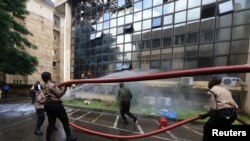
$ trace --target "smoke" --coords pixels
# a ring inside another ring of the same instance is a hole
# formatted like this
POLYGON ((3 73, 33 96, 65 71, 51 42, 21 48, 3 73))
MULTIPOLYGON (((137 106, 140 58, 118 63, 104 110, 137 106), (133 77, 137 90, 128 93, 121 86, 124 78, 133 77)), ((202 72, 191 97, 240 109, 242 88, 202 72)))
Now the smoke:
MULTIPOLYGON (((173 113, 172 115, 176 114, 177 112, 182 111, 202 108, 203 103, 202 96, 205 91, 191 87, 191 85, 181 85, 181 78, 171 78, 173 79, 153 80, 148 81, 128 82, 124 83, 126 88, 127 87, 130 89, 133 95, 132 103, 131 108, 138 113, 144 114, 157 115, 168 114, 173 113)), ((119 83, 101 83, 99 84, 80 84, 68 91, 68 96, 64 96, 64 98, 79 99, 99 99, 109 101, 116 101, 117 94, 119 83)), ((158 71, 155 70, 147 71, 132 70, 134 71, 124 71, 111 74, 105 76, 102 78, 112 78, 134 76, 153 73, 158 71)), ((206 97, 203 99, 207 99, 206 97)))

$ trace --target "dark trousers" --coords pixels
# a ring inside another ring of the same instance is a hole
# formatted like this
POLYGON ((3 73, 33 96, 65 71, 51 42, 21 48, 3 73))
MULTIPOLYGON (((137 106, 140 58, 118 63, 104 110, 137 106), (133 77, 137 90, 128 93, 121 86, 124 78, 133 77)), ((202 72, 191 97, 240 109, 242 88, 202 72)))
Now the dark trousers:
POLYGON ((31 104, 34 104, 36 99, 36 93, 32 93, 31 96, 32 99, 31 104))
POLYGON ((58 118, 61 122, 63 125, 63 127, 67 137, 71 136, 71 134, 69 126, 69 120, 66 111, 61 102, 54 102, 52 103, 46 103, 44 109, 46 112, 48 117, 48 121, 49 123, 46 132, 46 141, 50 141, 51 135, 53 131, 55 126, 56 118, 58 118))
POLYGON ((40 130, 41 127, 45 119, 45 116, 44 109, 36 109, 37 119, 36 130, 40 130))
POLYGON ((225 108, 226 109, 221 109, 215 112, 206 123, 203 128, 203 141, 208 141, 208 134, 207 134, 212 127, 221 126, 221 127, 230 126, 235 120, 237 116, 236 111, 237 110, 233 109, 225 108))
POLYGON ((135 119, 136 117, 131 113, 130 112, 130 101, 124 101, 120 103, 120 113, 122 117, 122 119, 126 122, 127 122, 127 118, 126 118, 125 114, 129 116, 131 118, 135 119))

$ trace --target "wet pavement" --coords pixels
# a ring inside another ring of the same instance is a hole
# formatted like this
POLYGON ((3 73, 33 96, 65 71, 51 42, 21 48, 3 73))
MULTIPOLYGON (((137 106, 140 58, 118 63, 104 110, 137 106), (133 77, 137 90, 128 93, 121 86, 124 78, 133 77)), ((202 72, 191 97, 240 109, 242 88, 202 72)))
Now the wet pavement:
MULTIPOLYGON (((123 124, 121 117, 118 113, 109 113, 83 109, 68 107, 67 106, 67 110, 70 121, 71 121, 82 127, 93 130, 114 135, 130 135, 141 134, 153 131, 159 129, 159 124, 157 119, 139 117, 137 122, 133 123, 132 119, 129 119, 129 125, 123 124)), ((33 134, 34 128, 35 128, 36 118, 34 106, 28 102, 14 103, 9 102, 5 103, 0 103, 0 141, 45 141, 45 135, 41 136, 37 136, 33 134)), ((175 141, 202 141, 202 125, 193 123, 189 123, 166 132, 153 136, 144 138, 124 140, 122 141, 168 141, 166 140, 175 141)), ((92 141, 114 141, 119 139, 111 139, 103 137, 93 135, 85 133, 71 127, 72 134, 78 136, 79 141, 83 141, 87 140, 92 141)), ((52 141, 62 141, 67 140, 61 123, 58 121, 55 123, 59 130, 54 132, 53 135, 52 141)), ((46 118, 41 131, 46 132, 47 120, 46 118)), ((169 122, 169 125, 174 123, 173 122, 169 122)))

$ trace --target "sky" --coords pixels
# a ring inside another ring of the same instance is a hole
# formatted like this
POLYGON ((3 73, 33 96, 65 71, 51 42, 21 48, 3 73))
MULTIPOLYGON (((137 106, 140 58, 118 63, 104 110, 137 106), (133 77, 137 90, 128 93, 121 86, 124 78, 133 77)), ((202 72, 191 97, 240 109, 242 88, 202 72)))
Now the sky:
POLYGON ((53 2, 55 2, 55 0, 50 0, 53 2))

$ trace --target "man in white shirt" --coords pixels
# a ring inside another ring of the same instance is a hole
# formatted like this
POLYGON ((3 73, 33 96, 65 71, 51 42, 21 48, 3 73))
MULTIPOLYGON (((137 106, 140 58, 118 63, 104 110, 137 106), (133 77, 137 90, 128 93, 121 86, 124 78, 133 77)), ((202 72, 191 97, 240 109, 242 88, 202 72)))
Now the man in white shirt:
POLYGON ((213 126, 228 126, 232 124, 235 120, 237 116, 236 110, 238 107, 238 106, 232 97, 232 95, 230 91, 220 86, 221 80, 219 77, 214 77, 209 81, 208 85, 209 91, 208 89, 207 95, 209 96, 208 107, 209 105, 209 110, 206 114, 200 115, 200 118, 203 119, 210 116, 210 118, 206 123, 204 126, 203 135, 203 141, 207 141, 207 137, 208 129, 213 126))

